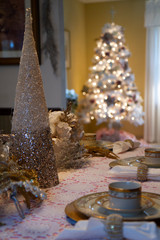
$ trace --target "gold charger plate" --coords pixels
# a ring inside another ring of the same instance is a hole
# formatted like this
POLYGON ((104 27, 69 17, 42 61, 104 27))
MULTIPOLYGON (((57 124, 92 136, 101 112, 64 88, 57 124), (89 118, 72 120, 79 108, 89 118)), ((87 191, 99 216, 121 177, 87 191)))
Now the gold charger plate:
POLYGON ((109 164, 110 168, 114 167, 115 166, 121 165, 122 166, 136 166, 134 167, 138 166, 139 162, 140 163, 146 164, 149 168, 160 168, 160 164, 154 164, 148 163, 145 161, 145 157, 143 156, 138 156, 136 157, 132 157, 124 159, 122 159, 110 162, 109 164))
MULTIPOLYGON (((73 224, 78 221, 81 220, 87 220, 89 217, 77 210, 75 206, 75 201, 72 202, 66 205, 65 209, 65 213, 68 218, 69 218, 69 222, 72 224, 73 224), (74 222, 71 221, 73 220, 74 222)), ((100 196, 108 194, 106 193, 108 192, 104 192, 101 194, 102 193, 97 193, 99 197, 100 196)))
POLYGON ((65 208, 65 212, 66 216, 70 218, 72 220, 76 222, 80 220, 86 220, 90 217, 88 217, 77 210, 74 205, 74 202, 70 202, 72 203, 67 204, 65 208))
MULTIPOLYGON (((88 217, 95 217, 101 219, 106 219, 106 218, 111 212, 106 209, 103 208, 96 204, 96 202, 95 202, 98 197, 104 196, 109 193, 107 192, 102 192, 98 193, 95 193, 87 195, 84 196, 78 199, 73 202, 74 206, 75 207, 77 211, 88 217)), ((151 199, 155 204, 152 207, 144 209, 139 213, 138 214, 133 216, 131 215, 124 216, 123 219, 125 221, 136 221, 153 220, 160 219, 160 196, 159 194, 144 192, 142 192, 142 195, 147 197, 151 199)))

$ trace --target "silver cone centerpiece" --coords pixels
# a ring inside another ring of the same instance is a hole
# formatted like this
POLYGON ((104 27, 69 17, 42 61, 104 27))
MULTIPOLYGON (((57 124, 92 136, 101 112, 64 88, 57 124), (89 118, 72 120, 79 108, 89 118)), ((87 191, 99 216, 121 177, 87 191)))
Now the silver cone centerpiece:
POLYGON ((48 115, 48 111, 45 99, 41 74, 33 35, 32 26, 32 20, 31 13, 30 9, 27 9, 26 12, 25 29, 23 46, 19 70, 18 81, 16 89, 16 93, 13 117, 12 122, 12 128, 11 133, 13 134, 11 138, 10 156, 16 159, 19 165, 20 165, 25 169, 33 169, 37 172, 38 180, 40 187, 45 188, 54 186, 59 183, 55 160, 53 147, 50 130, 48 115))

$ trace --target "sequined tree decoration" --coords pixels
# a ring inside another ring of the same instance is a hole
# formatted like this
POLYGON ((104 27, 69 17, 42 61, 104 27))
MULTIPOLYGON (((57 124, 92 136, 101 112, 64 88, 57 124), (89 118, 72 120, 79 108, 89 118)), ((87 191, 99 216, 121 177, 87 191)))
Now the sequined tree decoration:
POLYGON ((38 181, 41 188, 51 187, 56 185, 59 183, 58 178, 51 135, 48 116, 48 111, 45 99, 42 80, 38 60, 37 52, 36 52, 32 29, 32 19, 30 9, 27 9, 26 12, 25 29, 23 46, 19 70, 18 81, 16 89, 16 93, 13 117, 12 124, 12 129, 11 131, 13 135, 11 139, 10 156, 14 159, 25 169, 32 169, 36 170, 38 177, 38 181))

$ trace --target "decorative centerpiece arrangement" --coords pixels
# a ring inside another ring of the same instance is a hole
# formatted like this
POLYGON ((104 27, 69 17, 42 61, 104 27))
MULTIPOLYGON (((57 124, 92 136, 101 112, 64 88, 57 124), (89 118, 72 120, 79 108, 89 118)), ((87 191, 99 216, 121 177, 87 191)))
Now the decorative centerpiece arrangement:
POLYGON ((71 113, 71 108, 70 110, 71 105, 69 105, 67 109, 64 111, 60 111, 50 112, 49 114, 49 118, 52 136, 55 155, 56 159, 56 163, 57 167, 59 170, 63 170, 73 168, 79 168, 86 165, 87 161, 83 156, 85 150, 83 146, 79 143, 82 138, 84 133, 82 126, 79 122, 77 117, 75 114, 71 113))
POLYGON ((53 146, 52 142, 50 129, 48 115, 48 111, 45 99, 42 80, 38 60, 32 29, 32 22, 30 9, 26 9, 26 17, 24 39, 22 53, 20 63, 17 87, 16 88, 16 93, 13 117, 12 124, 11 136, 10 157, 16 161, 23 169, 34 170, 36 171, 40 187, 45 188, 54 186, 59 183, 55 160, 53 146))
POLYGON ((37 176, 35 171, 33 170, 24 169, 20 166, 14 161, 9 158, 9 145, 8 141, 4 144, 0 138, 0 193, 5 202, 8 197, 8 195, 13 202, 14 202, 18 212, 21 218, 24 218, 24 213, 18 200, 18 195, 22 195, 25 199, 26 204, 29 209, 30 207, 30 199, 38 199, 42 201, 42 200, 46 199, 46 194, 38 187, 37 176))

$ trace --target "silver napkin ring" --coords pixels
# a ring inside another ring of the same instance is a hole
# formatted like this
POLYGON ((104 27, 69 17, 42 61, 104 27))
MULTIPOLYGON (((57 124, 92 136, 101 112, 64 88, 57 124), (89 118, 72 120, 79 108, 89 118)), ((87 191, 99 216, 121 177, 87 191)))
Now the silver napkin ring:
POLYGON ((137 171, 137 180, 143 182, 143 181, 147 181, 148 175, 148 166, 144 164, 138 164, 137 171))
POLYGON ((122 216, 121 216, 117 214, 112 214, 108 216, 106 220, 106 227, 107 235, 107 239, 112 240, 110 239, 118 240, 122 240, 123 238, 123 223, 122 218, 123 220, 122 216))

